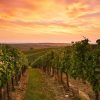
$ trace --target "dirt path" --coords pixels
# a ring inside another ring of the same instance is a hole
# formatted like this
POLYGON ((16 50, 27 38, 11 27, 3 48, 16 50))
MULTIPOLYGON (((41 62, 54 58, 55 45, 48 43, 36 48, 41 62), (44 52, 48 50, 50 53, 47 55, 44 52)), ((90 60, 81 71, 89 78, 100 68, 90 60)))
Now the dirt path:
MULTIPOLYGON (((68 93, 66 92, 65 91, 62 85, 63 84, 60 84, 53 79, 55 78, 52 78, 47 75, 45 75, 46 81, 48 85, 52 88, 56 95, 57 100, 72 100, 72 99, 67 97, 69 96, 65 94, 69 94, 69 90, 68 93)), ((84 91, 80 90, 79 91, 79 95, 82 100, 90 100, 90 98, 84 91)), ((75 86, 70 83, 69 83, 71 88, 75 89, 75 86)))
POLYGON ((55 81, 54 78, 52 78, 43 73, 41 70, 37 69, 29 69, 24 75, 21 79, 20 84, 19 82, 19 86, 17 86, 15 92, 12 93, 13 97, 12 100, 69 100, 66 96, 65 98, 65 94, 66 94, 62 85, 55 81), (32 89, 33 87, 33 91, 32 89))
POLYGON ((90 100, 89 96, 85 93, 84 92, 79 90, 79 95, 85 99, 86 100, 90 100))
MULTIPOLYGON (((56 82, 54 78, 52 78, 41 71, 42 70, 36 69, 28 69, 27 71, 21 79, 20 84, 19 82, 19 86, 17 86, 15 92, 13 92, 12 96, 13 94, 13 96, 12 100, 47 100, 48 97, 48 100, 73 100, 75 100, 68 97, 69 93, 70 92, 66 93, 63 86, 64 85, 57 83, 59 82, 56 82), (51 98, 52 96, 52 99, 51 98)), ((84 100, 90 100, 88 96, 89 95, 85 95, 87 94, 83 92, 84 91, 79 90, 79 95, 85 99, 81 99, 84 100)), ((70 83, 70 86, 73 87, 75 86, 70 83)))
POLYGON ((25 92, 27 84, 28 78, 28 69, 21 78, 21 82, 20 80, 19 85, 15 87, 15 92, 12 93, 12 100, 22 100, 23 98, 23 96, 25 92))
MULTIPOLYGON (((84 98, 84 100, 90 100, 89 96, 84 92, 80 90, 79 90, 79 95, 81 98, 84 98)), ((75 86, 70 83, 70 85, 72 88, 75 88, 75 86)), ((83 100, 83 99, 82 100, 83 100)))
POLYGON ((56 100, 70 100, 65 96, 66 94, 66 93, 61 83, 60 85, 59 83, 55 81, 55 79, 50 77, 50 76, 44 74, 44 77, 47 84, 50 88, 52 92, 53 91, 55 94, 56 100))
POLYGON ((30 68, 29 71, 29 75, 27 87, 25 93, 23 100, 56 100, 54 92, 50 89, 52 88, 48 86, 46 82, 45 77, 42 72, 38 69, 34 69, 30 68))

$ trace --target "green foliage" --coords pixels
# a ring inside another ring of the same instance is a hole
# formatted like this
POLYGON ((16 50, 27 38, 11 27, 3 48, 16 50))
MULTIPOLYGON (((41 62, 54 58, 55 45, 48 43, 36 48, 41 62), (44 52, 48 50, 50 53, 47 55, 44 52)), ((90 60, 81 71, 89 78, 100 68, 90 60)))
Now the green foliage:
POLYGON ((86 60, 87 60, 87 67, 86 72, 87 70, 87 77, 88 75, 87 80, 90 84, 91 84, 93 89, 95 92, 99 92, 100 90, 100 48, 97 48, 95 49, 91 51, 92 50, 88 51, 88 52, 86 60))
POLYGON ((72 47, 72 51, 70 61, 71 59, 71 67, 70 68, 71 74, 74 78, 78 78, 76 77, 83 79, 87 78, 85 77, 86 75, 85 76, 86 73, 85 68, 86 70, 86 66, 85 57, 88 50, 88 43, 82 41, 80 42, 76 42, 72 47))
POLYGON ((100 39, 96 40, 96 42, 99 46, 100 44, 100 39))
POLYGON ((76 42, 72 44, 74 45, 63 48, 49 49, 45 51, 47 52, 43 53, 40 53, 36 59, 34 60, 33 65, 33 66, 37 67, 41 67, 48 68, 52 67, 53 69, 57 69, 61 71, 62 72, 68 73, 68 74, 74 78, 83 79, 81 80, 88 81, 91 85, 92 87, 94 92, 96 93, 100 92, 100 46, 94 45, 90 45, 89 42, 88 44, 89 40, 85 38, 84 40, 77 42, 76 42))
POLYGON ((28 63, 26 58, 24 54, 19 50, 15 48, 12 48, 6 45, 1 45, 0 50, 0 87, 6 86, 5 85, 8 80, 11 80, 11 77, 17 75, 19 75, 17 74, 21 71, 22 67, 26 65, 27 67, 27 63, 28 63))

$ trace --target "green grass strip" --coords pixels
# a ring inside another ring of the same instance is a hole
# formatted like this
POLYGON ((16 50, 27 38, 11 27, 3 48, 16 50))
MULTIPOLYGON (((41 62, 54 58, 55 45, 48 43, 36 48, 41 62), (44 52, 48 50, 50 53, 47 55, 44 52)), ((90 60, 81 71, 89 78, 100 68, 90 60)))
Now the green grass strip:
POLYGON ((55 97, 54 93, 50 90, 50 86, 49 88, 45 81, 45 79, 42 73, 37 69, 31 69, 30 67, 29 72, 29 77, 27 87, 26 92, 24 96, 24 100, 56 100, 55 97))

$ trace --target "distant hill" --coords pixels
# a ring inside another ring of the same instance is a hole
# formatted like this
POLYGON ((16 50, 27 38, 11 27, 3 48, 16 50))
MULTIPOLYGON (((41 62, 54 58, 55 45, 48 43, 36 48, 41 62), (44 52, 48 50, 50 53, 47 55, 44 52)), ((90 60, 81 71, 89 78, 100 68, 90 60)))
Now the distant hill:
POLYGON ((21 43, 17 44, 7 44, 13 47, 19 48, 20 49, 24 51, 29 50, 31 48, 37 49, 44 48, 53 48, 60 47, 69 46, 71 44, 63 43, 21 43))

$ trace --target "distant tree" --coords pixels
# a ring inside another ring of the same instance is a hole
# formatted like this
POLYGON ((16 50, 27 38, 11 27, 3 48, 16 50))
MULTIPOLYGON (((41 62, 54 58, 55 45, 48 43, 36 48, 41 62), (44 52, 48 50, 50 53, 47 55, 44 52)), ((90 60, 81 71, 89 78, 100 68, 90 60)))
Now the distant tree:
POLYGON ((73 41, 70 43, 74 44, 74 41, 73 41))
POLYGON ((80 41, 85 45, 86 45, 90 42, 89 39, 83 36, 84 40, 80 41))
POLYGON ((100 44, 100 39, 96 40, 96 42, 99 46, 100 44))

